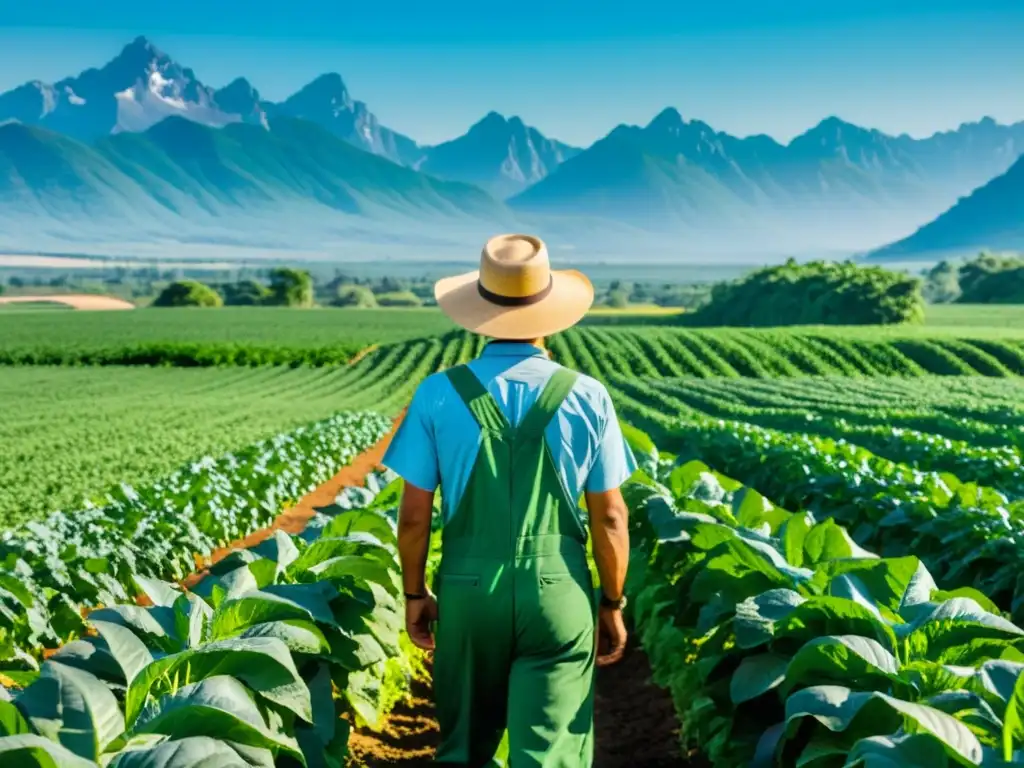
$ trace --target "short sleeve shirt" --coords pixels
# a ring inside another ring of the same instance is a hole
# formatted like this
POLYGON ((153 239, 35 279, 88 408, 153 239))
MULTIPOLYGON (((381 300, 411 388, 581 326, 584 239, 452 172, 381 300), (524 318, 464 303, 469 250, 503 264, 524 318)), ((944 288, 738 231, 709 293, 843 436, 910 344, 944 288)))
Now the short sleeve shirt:
MULTIPOLYGON (((414 486, 431 491, 441 487, 443 517, 446 522, 455 513, 472 471, 481 442, 481 430, 443 371, 427 377, 416 390, 406 414, 383 459, 383 464, 414 486)), ((579 375, 572 390, 547 427, 545 436, 568 497, 578 499, 584 491, 601 492, 620 487, 636 470, 636 461, 624 438, 610 397, 604 385, 589 376, 579 375)), ((510 424, 517 426, 534 403, 549 379, 560 368, 539 347, 523 343, 492 343, 486 346, 482 355, 467 365, 500 406, 510 424)))

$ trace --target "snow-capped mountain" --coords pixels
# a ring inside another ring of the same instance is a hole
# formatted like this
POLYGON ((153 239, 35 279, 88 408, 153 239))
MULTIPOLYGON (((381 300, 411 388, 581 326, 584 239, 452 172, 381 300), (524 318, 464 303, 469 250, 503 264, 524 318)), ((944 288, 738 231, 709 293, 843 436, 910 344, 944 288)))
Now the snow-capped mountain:
POLYGON ((142 131, 171 116, 182 116, 212 126, 222 126, 242 119, 218 108, 213 90, 199 81, 192 70, 181 66, 143 37, 139 37, 126 46, 118 56, 100 69, 89 69, 75 77, 70 77, 51 85, 35 81, 0 95, 0 121, 14 120, 51 129, 79 139, 91 140, 104 135, 125 131, 142 131))
POLYGON ((264 101, 250 81, 240 77, 218 91, 202 83, 191 69, 182 66, 144 37, 137 37, 104 67, 87 71, 54 84, 33 81, 0 95, 0 123, 14 121, 46 128, 86 142, 121 131, 142 132, 168 117, 176 116, 216 128, 238 121, 268 127, 271 116, 296 117, 314 122, 354 146, 402 164, 412 165, 423 156, 415 141, 381 126, 366 104, 352 98, 339 74, 324 74, 280 104, 264 101))

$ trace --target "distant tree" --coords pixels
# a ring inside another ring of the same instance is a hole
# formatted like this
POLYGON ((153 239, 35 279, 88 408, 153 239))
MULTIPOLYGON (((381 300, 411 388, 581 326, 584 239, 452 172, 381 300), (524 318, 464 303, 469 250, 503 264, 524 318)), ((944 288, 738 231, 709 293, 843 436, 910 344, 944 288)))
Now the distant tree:
POLYGON ((335 298, 331 302, 333 306, 343 307, 364 308, 370 308, 378 306, 376 298, 370 289, 364 286, 356 285, 341 285, 337 289, 335 298))
POLYGON ((8 285, 13 288, 20 288, 25 286, 25 282, 23 278, 16 276, 11 276, 8 280, 8 285))
POLYGON ((407 285, 403 280, 385 275, 379 282, 375 288, 375 293, 382 294, 397 293, 402 292, 407 290, 407 285))
POLYGON ((642 283, 637 283, 632 286, 629 298, 631 303, 645 303, 651 300, 651 294, 648 288, 642 283))
POLYGON ((272 269, 269 274, 271 295, 268 302, 278 306, 301 307, 312 307, 314 302, 314 286, 312 276, 308 271, 284 267, 272 269))
POLYGON ((223 305, 223 301, 220 295, 209 286, 194 280, 174 281, 166 287, 153 302, 152 306, 159 307, 219 307, 223 305))
POLYGON ((271 291, 267 287, 255 280, 242 280, 237 282, 224 284, 221 288, 226 306, 256 306, 266 303, 271 296, 271 291))
POLYGON ((606 302, 607 306, 620 309, 629 306, 629 292, 624 288, 618 287, 608 291, 606 302))
POLYGON ((942 261, 933 267, 925 273, 925 281, 921 291, 925 300, 931 303, 946 303, 954 301, 958 298, 961 292, 958 267, 949 261, 942 261))
POLYGON ((422 300, 410 290, 385 293, 376 295, 376 300, 379 305, 383 307, 418 307, 422 305, 422 300))

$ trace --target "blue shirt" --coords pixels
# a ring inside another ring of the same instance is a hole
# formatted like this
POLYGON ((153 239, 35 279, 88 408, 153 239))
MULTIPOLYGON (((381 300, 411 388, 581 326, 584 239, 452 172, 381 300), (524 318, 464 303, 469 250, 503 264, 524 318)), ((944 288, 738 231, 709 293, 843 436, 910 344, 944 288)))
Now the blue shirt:
MULTIPOLYGON (((443 371, 427 377, 416 390, 406 415, 381 462, 413 486, 430 491, 443 488, 443 518, 446 522, 453 515, 468 482, 480 445, 481 429, 443 371)), ((547 443, 569 498, 578 499, 584 491, 601 492, 620 487, 634 472, 637 464, 622 434, 610 396, 602 383, 582 374, 546 430, 547 443)), ((540 348, 524 343, 492 343, 468 366, 491 394, 512 426, 518 425, 558 367, 540 348)))

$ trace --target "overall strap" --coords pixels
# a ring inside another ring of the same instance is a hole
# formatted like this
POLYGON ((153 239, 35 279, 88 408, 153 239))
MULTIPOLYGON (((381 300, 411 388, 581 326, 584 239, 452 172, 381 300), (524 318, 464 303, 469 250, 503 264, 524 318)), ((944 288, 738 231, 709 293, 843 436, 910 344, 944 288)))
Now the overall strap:
POLYGON ((571 391, 579 375, 577 372, 564 368, 559 368, 550 378, 536 401, 516 429, 516 434, 524 438, 542 436, 548 425, 571 391))
POLYGON ((472 371, 465 365, 460 365, 446 370, 446 376, 482 430, 491 432, 504 433, 508 431, 509 425, 508 421, 495 400, 472 371))

